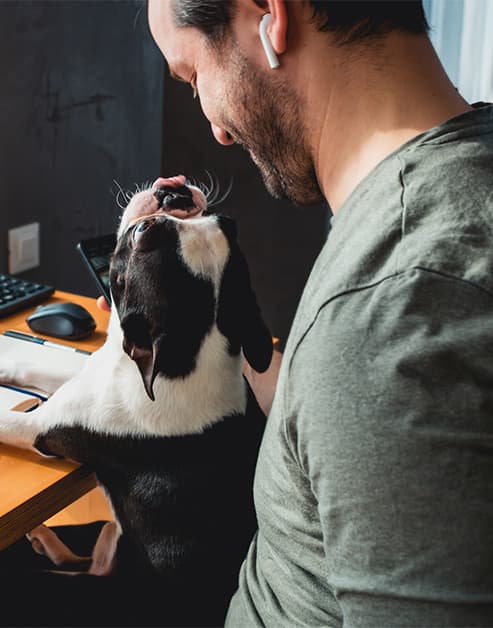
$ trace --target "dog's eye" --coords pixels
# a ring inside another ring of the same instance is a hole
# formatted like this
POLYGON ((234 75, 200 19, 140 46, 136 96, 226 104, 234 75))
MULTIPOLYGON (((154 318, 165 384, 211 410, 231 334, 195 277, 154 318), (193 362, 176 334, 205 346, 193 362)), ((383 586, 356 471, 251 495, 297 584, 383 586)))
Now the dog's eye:
POLYGON ((132 239, 135 244, 143 234, 150 226, 156 222, 155 218, 148 218, 143 220, 136 224, 133 230, 132 235, 132 239))

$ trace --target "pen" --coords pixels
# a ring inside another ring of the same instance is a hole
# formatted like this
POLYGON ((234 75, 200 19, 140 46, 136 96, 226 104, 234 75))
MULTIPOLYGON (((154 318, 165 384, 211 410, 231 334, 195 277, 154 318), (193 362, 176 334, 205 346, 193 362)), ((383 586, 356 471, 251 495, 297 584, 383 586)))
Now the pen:
POLYGON ((6 330, 3 334, 5 336, 34 343, 43 345, 49 347, 65 350, 82 354, 87 355, 91 355, 91 352, 86 351, 78 348, 72 347, 59 343, 52 342, 39 337, 35 336, 22 332, 14 330, 6 330))
MULTIPOLYGON (((0 388, 4 388, 7 389, 33 397, 42 402, 47 400, 48 398, 47 396, 39 393, 12 385, 8 384, 0 384, 0 388)), ((17 406, 16 408, 11 408, 18 410, 17 406)))

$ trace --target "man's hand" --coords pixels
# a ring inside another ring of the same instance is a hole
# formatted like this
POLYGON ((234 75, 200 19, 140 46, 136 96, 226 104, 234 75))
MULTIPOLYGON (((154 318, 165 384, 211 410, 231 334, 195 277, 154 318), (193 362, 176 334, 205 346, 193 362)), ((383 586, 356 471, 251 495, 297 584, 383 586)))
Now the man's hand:
POLYGON ((106 312, 110 312, 111 309, 110 306, 106 300, 107 299, 103 296, 99 296, 97 300, 97 307, 101 310, 106 312))

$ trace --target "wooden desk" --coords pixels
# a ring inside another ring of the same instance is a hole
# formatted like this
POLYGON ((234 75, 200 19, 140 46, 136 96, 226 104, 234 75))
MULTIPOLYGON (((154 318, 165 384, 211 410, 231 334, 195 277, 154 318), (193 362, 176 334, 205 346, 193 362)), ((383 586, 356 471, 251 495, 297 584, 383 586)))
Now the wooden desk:
MULTIPOLYGON (((64 460, 43 458, 32 452, 0 444, 0 550, 5 548, 37 525, 44 522, 70 504, 96 487, 96 479, 91 470, 86 467, 64 460)), ((90 311, 98 325, 93 335, 85 340, 70 342, 54 339, 58 342, 71 345, 91 352, 97 350, 105 340, 109 314, 98 309, 95 299, 58 291, 44 304, 65 301, 77 302, 90 311)), ((32 307, 0 319, 0 334, 7 329, 12 329, 32 333, 24 319, 36 308, 32 307)))

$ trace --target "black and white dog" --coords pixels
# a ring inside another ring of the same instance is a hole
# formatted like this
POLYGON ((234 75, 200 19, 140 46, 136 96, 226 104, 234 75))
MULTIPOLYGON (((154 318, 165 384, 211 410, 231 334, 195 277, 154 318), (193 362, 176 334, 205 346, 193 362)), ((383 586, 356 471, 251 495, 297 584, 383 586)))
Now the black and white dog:
POLYGON ((242 374, 243 355, 258 373, 268 369, 272 354, 272 338, 263 321, 250 282, 248 267, 237 243, 235 226, 230 218, 204 213, 207 203, 202 191, 180 179, 135 194, 124 212, 110 269, 112 307, 106 343, 88 358, 82 370, 60 385, 67 376, 37 372, 27 365, 0 363, 0 380, 40 386, 53 393, 46 403, 30 413, 9 411, 0 413, 0 441, 51 455, 62 456, 92 466, 111 503, 119 534, 114 563, 116 573, 154 574, 183 585, 193 601, 194 590, 214 580, 221 599, 226 599, 235 590, 239 568, 256 528, 252 489, 255 464, 265 420, 242 374))

